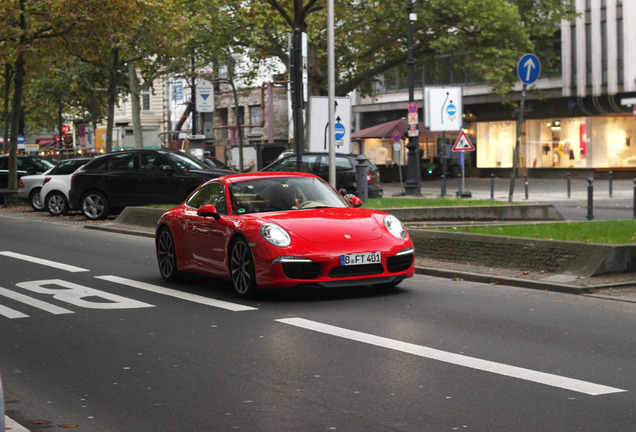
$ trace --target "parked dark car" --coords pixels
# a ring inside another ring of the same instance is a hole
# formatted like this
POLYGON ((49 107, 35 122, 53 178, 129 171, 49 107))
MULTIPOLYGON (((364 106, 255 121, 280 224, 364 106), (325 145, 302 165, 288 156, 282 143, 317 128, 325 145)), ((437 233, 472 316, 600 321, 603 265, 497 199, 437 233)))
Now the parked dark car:
MULTIPOLYGON (((18 178, 27 175, 41 174, 46 171, 54 167, 55 163, 47 159, 41 157, 18 154, 17 157, 17 164, 18 178)), ((8 186, 8 176, 9 154, 0 155, 0 189, 6 189, 8 186)))
POLYGON ((136 206, 154 204, 178 204, 184 201, 194 189, 209 179, 232 173, 228 170, 212 169, 198 159, 176 150, 161 149, 163 150, 133 150, 114 152, 97 157, 76 171, 71 178, 71 187, 69 193, 69 204, 72 209, 79 209, 90 220, 104 219, 111 213, 117 213, 127 206, 136 206))
POLYGON ((212 168, 223 169, 231 170, 231 168, 221 161, 215 157, 211 156, 206 156, 203 158, 203 162, 207 165, 212 168))
MULTIPOLYGON (((360 155, 350 154, 336 154, 335 160, 336 164, 336 190, 346 189, 347 193, 355 194, 357 192, 356 179, 356 167, 359 162, 355 159, 360 155)), ((302 158, 301 171, 311 173, 329 181, 329 153, 303 153, 302 158)), ((375 165, 370 161, 366 159, 369 169, 367 177, 368 195, 369 198, 375 198, 382 197, 384 191, 380 186, 380 180, 379 171, 375 165)), ((288 154, 265 167, 260 171, 297 171, 297 158, 295 154, 288 154)))

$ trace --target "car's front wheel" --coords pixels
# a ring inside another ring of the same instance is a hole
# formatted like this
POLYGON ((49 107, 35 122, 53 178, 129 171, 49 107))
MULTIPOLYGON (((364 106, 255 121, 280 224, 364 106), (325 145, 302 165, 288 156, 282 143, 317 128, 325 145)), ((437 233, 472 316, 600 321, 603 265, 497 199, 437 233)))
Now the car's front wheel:
POLYGON ((231 246, 229 267, 232 285, 236 293, 241 297, 249 297, 254 295, 257 291, 254 261, 248 242, 243 238, 238 238, 231 246))
POLYGON ((33 210, 38 212, 44 210, 44 203, 41 197, 40 190, 42 189, 38 188, 35 188, 30 192, 29 197, 29 203, 33 210))
POLYGON ((173 237, 169 229, 164 227, 160 230, 156 244, 156 252, 159 269, 163 279, 169 282, 175 282, 181 275, 177 267, 177 263, 176 254, 173 237))
POLYGON ((64 194, 58 191, 53 192, 49 193, 45 200, 45 204, 46 208, 51 215, 54 216, 67 215, 69 208, 69 204, 67 199, 64 194))
POLYGON ((81 206, 83 214, 90 220, 102 220, 108 217, 110 209, 107 199, 103 193, 96 191, 87 193, 82 199, 81 206))

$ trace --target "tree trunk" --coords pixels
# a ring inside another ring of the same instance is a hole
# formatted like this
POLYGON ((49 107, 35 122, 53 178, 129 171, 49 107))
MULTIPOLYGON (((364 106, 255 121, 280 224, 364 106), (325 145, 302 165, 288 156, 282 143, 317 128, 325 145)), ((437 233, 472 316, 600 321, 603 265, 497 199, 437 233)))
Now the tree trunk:
POLYGON ((135 144, 135 148, 140 149, 144 149, 143 137, 140 114, 141 113, 140 96, 140 90, 139 81, 136 70, 133 63, 129 61, 128 66, 128 71, 129 85, 132 107, 133 129, 135 144))
POLYGON ((112 53, 112 63, 109 69, 108 101, 107 123, 106 138, 106 152, 111 152, 113 148, 113 140, 112 138, 114 126, 114 113, 117 96, 117 79, 119 64, 119 48, 113 48, 112 53))
POLYGON ((18 54, 15 65, 14 86, 14 94, 12 104, 10 140, 10 147, 8 173, 8 190, 18 190, 17 162, 17 148, 20 123, 21 109, 21 102, 24 84, 25 66, 24 56, 22 50, 18 54))
POLYGON ((12 73, 12 69, 11 65, 7 63, 5 66, 5 74, 4 72, 5 83, 3 103, 3 147, 2 149, 6 154, 9 150, 9 141, 10 119, 10 112, 9 108, 12 73))

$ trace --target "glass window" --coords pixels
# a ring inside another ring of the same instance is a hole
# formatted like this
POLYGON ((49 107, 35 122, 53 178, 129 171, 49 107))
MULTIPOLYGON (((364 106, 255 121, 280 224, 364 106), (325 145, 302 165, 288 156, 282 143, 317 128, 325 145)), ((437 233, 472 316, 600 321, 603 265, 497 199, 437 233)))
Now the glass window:
POLYGON ((147 170, 160 171, 163 165, 169 165, 167 161, 160 155, 156 153, 142 153, 140 159, 140 170, 147 170))
POLYGON ((116 154, 108 158, 108 169, 117 170, 130 170, 134 169, 135 165, 135 153, 125 153, 123 154, 116 154))
POLYGON ((49 175, 66 175, 71 174, 75 171, 82 166, 87 163, 88 159, 72 159, 66 160, 61 162, 52 169, 49 173, 49 175))
POLYGON ((195 192, 188 200, 186 204, 193 208, 198 209, 204 205, 212 205, 216 207, 218 214, 227 215, 227 206, 222 184, 217 182, 212 182, 205 185, 195 192))
MULTIPOLYGON (((255 125, 260 125, 262 121, 262 109, 260 105, 249 106, 250 116, 250 124, 255 125)), ((252 127, 250 130, 250 135, 262 135, 262 127, 252 127)))
POLYGON ((208 166, 200 160, 182 153, 172 152, 164 154, 165 156, 182 170, 209 170, 208 166))
POLYGON ((151 108, 151 90, 150 88, 147 84, 142 87, 141 96, 141 107, 142 111, 149 111, 151 108))

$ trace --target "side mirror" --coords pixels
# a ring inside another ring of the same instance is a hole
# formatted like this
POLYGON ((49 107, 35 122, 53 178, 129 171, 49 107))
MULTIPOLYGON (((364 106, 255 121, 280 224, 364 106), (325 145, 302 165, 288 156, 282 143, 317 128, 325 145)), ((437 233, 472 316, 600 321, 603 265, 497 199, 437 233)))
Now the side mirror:
POLYGON ((216 206, 210 205, 204 205, 199 208, 197 212, 197 215, 201 217, 211 217, 215 219, 215 220, 219 220, 220 216, 215 207, 216 206))
POLYGON ((352 206, 357 208, 358 207, 362 206, 363 203, 361 199, 355 195, 351 194, 349 194, 345 196, 345 198, 352 206))
POLYGON ((161 166, 161 171, 171 173, 174 171, 173 167, 167 164, 165 164, 161 166))

